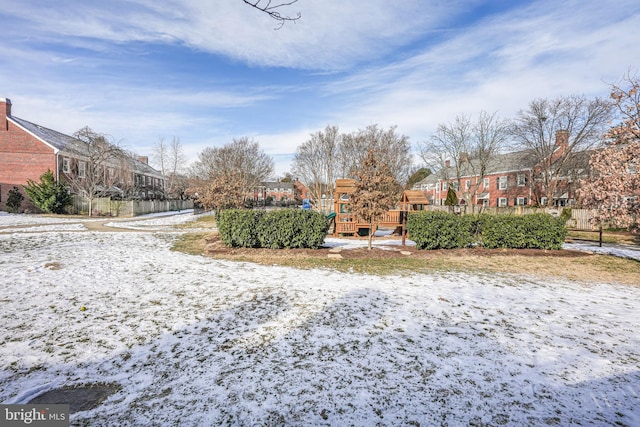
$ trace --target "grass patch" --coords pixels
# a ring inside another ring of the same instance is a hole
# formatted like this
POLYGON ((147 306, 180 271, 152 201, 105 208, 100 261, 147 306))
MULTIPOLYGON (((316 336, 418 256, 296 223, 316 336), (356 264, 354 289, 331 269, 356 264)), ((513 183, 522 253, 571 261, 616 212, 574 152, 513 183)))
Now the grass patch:
POLYGON ((359 273, 379 275, 407 275, 417 273, 456 273, 521 274, 548 279, 559 278, 588 283, 616 283, 640 286, 640 262, 606 255, 597 255, 584 252, 564 250, 512 249, 490 249, 418 250, 413 247, 386 249, 375 248, 370 251, 365 248, 344 250, 339 253, 342 258, 331 258, 332 253, 328 248, 314 249, 266 249, 228 248, 222 244, 217 233, 189 233, 180 237, 172 248, 177 251, 233 261, 257 263, 263 265, 277 265, 303 269, 326 268, 347 273, 359 273))
POLYGON ((205 248, 207 244, 207 237, 212 234, 208 232, 201 232, 197 233, 186 233, 181 235, 175 240, 171 249, 177 251, 193 255, 203 255, 205 252, 205 248))
POLYGON ((212 228, 216 227, 215 214, 206 214, 198 217, 195 220, 180 224, 175 225, 174 228, 183 230, 187 229, 212 228))

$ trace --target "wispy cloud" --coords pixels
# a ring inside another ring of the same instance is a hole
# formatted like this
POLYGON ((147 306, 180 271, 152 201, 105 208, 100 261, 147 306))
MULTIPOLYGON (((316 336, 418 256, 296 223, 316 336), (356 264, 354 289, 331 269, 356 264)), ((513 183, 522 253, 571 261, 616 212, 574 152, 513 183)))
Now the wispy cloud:
POLYGON ((640 23, 640 7, 636 0, 604 1, 597 0, 485 2, 479 0, 390 2, 386 0, 321 1, 301 0, 290 7, 292 13, 302 11, 302 19, 274 32, 274 21, 237 0, 166 0, 116 0, 105 2, 31 0, 27 2, 7 2, 0 12, 4 36, 0 40, 0 96, 13 98, 15 115, 70 133, 87 124, 141 151, 150 149, 157 138, 179 136, 192 158, 204 147, 229 142, 233 137, 252 136, 279 161, 280 173, 288 169, 286 161, 309 134, 334 123, 347 132, 375 123, 385 127, 395 125, 414 142, 427 139, 439 123, 452 120, 459 113, 475 114, 484 109, 508 117, 537 97, 551 97, 578 92, 593 96, 607 96, 607 82, 615 82, 632 66, 639 67, 640 49, 636 36, 640 23))

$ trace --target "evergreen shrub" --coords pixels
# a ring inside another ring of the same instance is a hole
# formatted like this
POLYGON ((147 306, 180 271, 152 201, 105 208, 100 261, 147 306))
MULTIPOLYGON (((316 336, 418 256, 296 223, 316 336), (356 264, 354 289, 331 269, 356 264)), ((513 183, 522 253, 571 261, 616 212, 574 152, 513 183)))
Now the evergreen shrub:
POLYGON ((536 213, 522 216, 502 215, 491 215, 491 219, 483 223, 482 236, 482 245, 487 248, 516 248, 539 249, 561 249, 567 235, 566 220, 561 217, 557 218, 545 213, 536 213))
POLYGON ((475 240, 472 234, 472 229, 475 224, 476 217, 472 216, 461 216, 445 212, 431 211, 410 212, 407 219, 407 231, 411 239, 415 242, 418 249, 451 249, 468 247, 472 245, 475 240))
POLYGON ((410 213, 407 220, 407 231, 411 239, 415 241, 418 249, 449 249, 462 248, 477 245, 487 248, 561 249, 567 235, 566 220, 561 217, 557 218, 548 214, 540 213, 518 216, 485 214, 460 216, 445 212, 427 211, 423 212, 410 213))
POLYGON ((257 232, 257 225, 261 217, 264 215, 264 211, 256 210, 226 209, 216 213, 216 223, 222 240, 225 246, 254 248, 259 247, 259 242, 257 232))
POLYGON ((327 218, 318 212, 292 209, 285 209, 266 212, 259 210, 241 210, 232 209, 221 211, 216 217, 219 232, 224 244, 231 247, 270 248, 318 248, 323 244, 329 225, 327 218))
POLYGON ((317 212, 304 210, 290 209, 279 210, 271 211, 262 216, 257 225, 257 231, 260 247, 277 249, 286 248, 311 248, 316 249, 323 244, 329 225, 327 218, 323 215, 317 212))

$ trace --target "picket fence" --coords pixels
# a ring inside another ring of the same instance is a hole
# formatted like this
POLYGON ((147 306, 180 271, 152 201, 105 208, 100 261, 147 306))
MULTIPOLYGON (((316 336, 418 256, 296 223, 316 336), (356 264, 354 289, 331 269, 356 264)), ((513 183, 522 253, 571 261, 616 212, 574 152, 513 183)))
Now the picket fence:
MULTIPOLYGON (((193 200, 114 200, 110 198, 95 198, 92 203, 92 215, 97 216, 101 216, 128 217, 161 212, 186 210, 187 209, 193 209, 193 200)), ((88 215, 89 211, 89 199, 79 196, 73 196, 71 205, 69 209, 69 213, 74 214, 88 215)))
MULTIPOLYGON (((515 215, 523 215, 537 213, 548 213, 554 216, 560 216, 563 211, 563 207, 553 208, 540 208, 520 206, 514 206, 512 207, 483 207, 480 209, 476 209, 476 213, 510 214, 515 215)), ((571 229, 586 231, 592 231, 598 228, 592 221, 594 211, 586 209, 577 209, 571 208, 571 217, 567 222, 567 227, 571 229)), ((429 205, 427 210, 436 211, 448 211, 453 210, 454 213, 468 214, 472 213, 470 208, 465 212, 464 207, 454 207, 434 205, 429 205)))

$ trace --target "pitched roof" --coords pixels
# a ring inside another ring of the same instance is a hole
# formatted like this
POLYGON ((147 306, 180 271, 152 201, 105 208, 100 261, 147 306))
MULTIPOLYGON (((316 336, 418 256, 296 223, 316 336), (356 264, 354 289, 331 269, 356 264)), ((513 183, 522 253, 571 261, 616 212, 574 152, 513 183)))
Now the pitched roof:
POLYGON ((49 129, 28 121, 14 116, 8 117, 17 124, 44 142, 48 144, 57 150, 71 154, 82 155, 86 155, 87 151, 83 142, 78 139, 51 129, 49 129))
MULTIPOLYGON (((89 154, 86 143, 76 138, 51 129, 47 128, 12 115, 7 117, 12 121, 55 149, 64 154, 79 156, 88 156, 89 154)), ((162 174, 157 170, 133 157, 132 156, 131 160, 136 172, 157 178, 162 178, 162 174)))

